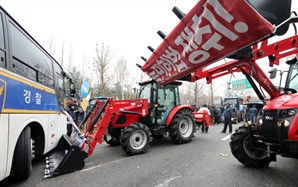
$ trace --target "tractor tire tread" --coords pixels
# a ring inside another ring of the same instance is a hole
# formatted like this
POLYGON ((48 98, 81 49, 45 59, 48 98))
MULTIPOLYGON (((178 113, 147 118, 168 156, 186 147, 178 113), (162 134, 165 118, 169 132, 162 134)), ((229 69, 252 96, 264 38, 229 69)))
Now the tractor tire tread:
POLYGON ((229 143, 230 148, 233 155, 238 161, 246 166, 250 166, 258 168, 261 167, 268 167, 270 162, 274 160, 273 158, 277 155, 272 155, 271 157, 259 158, 253 158, 249 155, 246 152, 243 146, 246 144, 244 142, 249 135, 249 131, 247 126, 243 125, 245 126, 241 126, 235 130, 235 132, 231 135, 230 139, 232 140, 229 143))

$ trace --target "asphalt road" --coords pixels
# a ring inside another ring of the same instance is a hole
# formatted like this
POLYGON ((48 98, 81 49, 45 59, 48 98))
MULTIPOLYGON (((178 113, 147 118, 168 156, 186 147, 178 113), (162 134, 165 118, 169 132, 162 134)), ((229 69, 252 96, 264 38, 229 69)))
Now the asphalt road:
MULTIPOLYGON (((5 181, 0 182, 0 186, 20 187, 25 186, 39 187, 46 186, 93 186, 116 187, 193 187, 201 186, 216 187, 226 186, 235 187, 257 186, 272 187, 298 187, 298 181, 297 173, 298 169, 298 163, 296 159, 285 158, 278 156, 276 162, 271 162, 268 168, 254 168, 246 167, 236 160, 230 152, 229 143, 229 134, 220 133, 224 124, 210 126, 208 133, 196 132, 192 142, 181 145, 176 145, 171 142, 169 138, 155 139, 150 143, 150 147, 145 154, 134 156, 129 156, 122 150, 121 146, 112 147, 106 144, 98 145, 90 157, 85 160, 86 164, 83 170, 47 179, 43 179, 43 160, 38 160, 34 161, 32 176, 28 180, 18 183, 9 183, 5 181)), ((243 124, 233 124, 233 130, 243 124)))

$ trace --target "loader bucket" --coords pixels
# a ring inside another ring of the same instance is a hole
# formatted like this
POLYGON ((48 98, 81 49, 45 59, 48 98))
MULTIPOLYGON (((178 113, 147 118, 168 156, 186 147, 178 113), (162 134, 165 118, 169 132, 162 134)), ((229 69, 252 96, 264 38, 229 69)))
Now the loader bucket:
POLYGON ((82 149, 79 146, 73 145, 71 140, 70 139, 67 135, 63 135, 60 139, 57 146, 54 151, 50 156, 46 157, 45 162, 45 169, 44 178, 48 178, 64 174, 73 172, 79 170, 83 168, 85 164, 84 160, 87 156, 85 152, 80 150, 82 149))
MULTIPOLYGON (((162 86, 180 78, 189 80, 185 76, 202 69, 232 54, 241 49, 245 55, 249 50, 245 48, 250 46, 271 36, 275 30, 275 26, 273 25, 264 18, 245 0, 233 0, 233 2, 225 0, 200 0, 195 5, 180 21, 173 30, 169 33, 146 61, 141 70, 148 75, 162 86)), ((258 0, 258 2, 263 2, 263 0, 258 0)), ((284 1, 280 1, 281 5, 284 1)), ((269 5, 268 7, 273 7, 269 5)))

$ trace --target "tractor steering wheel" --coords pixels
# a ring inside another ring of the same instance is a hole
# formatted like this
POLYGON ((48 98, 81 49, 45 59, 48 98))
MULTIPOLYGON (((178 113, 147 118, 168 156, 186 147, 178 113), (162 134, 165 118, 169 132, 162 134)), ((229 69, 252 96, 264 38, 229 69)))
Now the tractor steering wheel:
POLYGON ((167 106, 166 107, 167 110, 169 110, 175 107, 176 103, 177 102, 172 101, 174 102, 172 102, 167 106))

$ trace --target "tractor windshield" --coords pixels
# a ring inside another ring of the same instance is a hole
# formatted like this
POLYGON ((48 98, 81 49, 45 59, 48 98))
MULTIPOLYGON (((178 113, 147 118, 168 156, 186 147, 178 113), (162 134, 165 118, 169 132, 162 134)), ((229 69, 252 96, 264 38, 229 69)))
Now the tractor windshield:
POLYGON ((178 85, 174 85, 170 84, 168 85, 159 87, 158 90, 158 101, 159 105, 165 106, 166 108, 170 109, 179 104, 180 104, 180 100, 179 95, 178 85))
POLYGON ((164 124, 170 112, 176 105, 180 104, 179 92, 178 85, 176 84, 169 84, 164 86, 158 85, 157 95, 158 101, 158 106, 155 111, 156 113, 155 117, 158 124, 164 124))
POLYGON ((148 100, 149 105, 150 103, 150 94, 151 90, 150 92, 151 88, 151 84, 145 84, 143 85, 142 85, 140 89, 139 98, 147 98, 148 100))
POLYGON ((295 65, 291 65, 289 69, 288 75, 286 83, 286 88, 288 88, 295 89, 298 93, 298 64, 293 64, 295 65))

